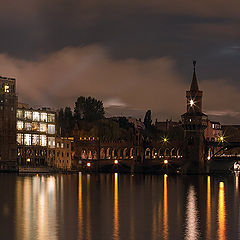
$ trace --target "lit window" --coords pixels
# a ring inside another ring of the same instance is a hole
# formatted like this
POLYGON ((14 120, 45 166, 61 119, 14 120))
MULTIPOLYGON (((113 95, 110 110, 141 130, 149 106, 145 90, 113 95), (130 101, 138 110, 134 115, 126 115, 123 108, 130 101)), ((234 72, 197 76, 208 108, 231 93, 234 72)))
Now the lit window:
POLYGON ((47 132, 47 124, 41 123, 40 124, 40 132, 47 132))
POLYGON ((31 134, 24 134, 24 145, 31 145, 31 134))
POLYGON ((57 142, 57 148, 59 148, 59 142, 57 142))
POLYGON ((47 122, 47 113, 41 113, 40 115, 41 121, 46 122, 47 122))
POLYGON ((23 119, 23 111, 18 109, 17 112, 17 118, 19 119, 23 119))
POLYGON ((23 134, 19 133, 17 135, 17 143, 21 145, 23 145, 23 134))
POLYGON ((52 124, 48 124, 48 133, 51 134, 55 134, 55 125, 52 124))
POLYGON ((34 134, 32 136, 32 145, 39 145, 40 141, 39 136, 40 135, 34 134))
POLYGON ((51 148, 55 148, 55 137, 48 137, 48 146, 51 148))
POLYGON ((32 130, 32 124, 28 122, 25 122, 25 130, 29 130, 28 131, 32 130))
POLYGON ((64 148, 64 143, 61 143, 61 148, 64 148))
POLYGON ((48 122, 55 122, 55 114, 51 113, 49 113, 48 116, 48 122))
POLYGON ((17 121, 17 130, 23 130, 23 121, 17 121))
POLYGON ((33 112, 33 121, 40 121, 40 113, 38 112, 33 112))
POLYGON ((40 135, 40 145, 43 146, 47 146, 47 139, 46 135, 40 135))
POLYGON ((5 93, 9 93, 10 92, 10 88, 9 85, 5 84, 7 85, 4 85, 4 91, 5 93))
POLYGON ((25 111, 24 115, 25 119, 33 120, 32 119, 32 112, 30 111, 25 111))
POLYGON ((35 122, 33 122, 32 125, 32 130, 35 131, 39 131, 40 130, 39 125, 39 123, 35 122))

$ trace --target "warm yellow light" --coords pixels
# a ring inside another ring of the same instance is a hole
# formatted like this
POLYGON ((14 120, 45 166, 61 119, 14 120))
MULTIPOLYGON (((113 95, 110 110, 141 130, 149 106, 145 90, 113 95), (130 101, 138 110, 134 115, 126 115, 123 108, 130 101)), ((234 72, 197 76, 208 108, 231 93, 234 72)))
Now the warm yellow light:
POLYGON ((90 167, 91 165, 91 163, 89 161, 87 164, 87 167, 90 167))
POLYGON ((190 106, 193 107, 194 103, 194 102, 191 98, 190 102, 190 106))
POLYGON ((168 160, 164 160, 164 164, 168 164, 168 160))
POLYGON ((28 159, 25 161, 30 162, 31 161, 30 158, 26 158, 28 159))
POLYGON ((224 141, 224 137, 222 136, 220 136, 220 141, 223 142, 224 141))
POLYGON ((222 182, 219 183, 219 188, 222 189, 224 189, 224 183, 222 182))
POLYGON ((118 160, 114 160, 114 164, 118 164, 118 160))
POLYGON ((165 141, 163 142, 167 142, 167 138, 162 139, 165 141))
POLYGON ((208 156, 207 159, 210 160, 211 158, 212 157, 208 156))

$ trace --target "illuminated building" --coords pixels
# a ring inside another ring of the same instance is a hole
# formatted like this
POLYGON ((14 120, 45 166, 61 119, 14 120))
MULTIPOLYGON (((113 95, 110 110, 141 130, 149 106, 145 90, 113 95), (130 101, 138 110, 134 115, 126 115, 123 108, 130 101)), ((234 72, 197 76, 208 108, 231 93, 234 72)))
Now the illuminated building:
POLYGON ((219 122, 215 122, 208 120, 207 125, 207 127, 204 132, 205 139, 209 141, 218 142, 220 138, 223 134, 223 132, 221 128, 221 124, 219 122))
POLYGON ((17 157, 16 134, 16 110, 17 106, 16 85, 16 81, 14 78, 0 77, 0 169, 9 170, 16 170, 17 157))
POLYGON ((55 167, 65 170, 71 170, 72 168, 73 149, 71 148, 73 148, 72 141, 73 143, 73 138, 67 138, 57 137, 56 140, 56 152, 55 167))
POLYGON ((54 166, 55 158, 55 142, 56 134, 55 117, 55 112, 47 108, 37 109, 28 108, 30 107, 25 104, 19 104, 16 115, 17 117, 16 126, 17 124, 17 133, 18 157, 18 161, 19 165, 25 165, 38 166, 45 165, 54 166))

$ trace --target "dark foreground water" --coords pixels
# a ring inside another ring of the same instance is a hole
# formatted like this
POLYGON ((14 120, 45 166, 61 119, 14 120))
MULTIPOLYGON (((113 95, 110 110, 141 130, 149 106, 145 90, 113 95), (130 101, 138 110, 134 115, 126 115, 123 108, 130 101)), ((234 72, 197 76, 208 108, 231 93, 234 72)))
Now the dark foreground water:
POLYGON ((81 173, 77 175, 48 175, 23 176, 8 174, 0 174, 0 240, 17 239, 21 240, 30 239, 38 240, 73 239, 89 240, 94 239, 136 240, 149 239, 240 239, 239 182, 238 176, 211 177, 207 176, 194 177, 190 176, 166 176, 107 174, 94 175, 81 173))

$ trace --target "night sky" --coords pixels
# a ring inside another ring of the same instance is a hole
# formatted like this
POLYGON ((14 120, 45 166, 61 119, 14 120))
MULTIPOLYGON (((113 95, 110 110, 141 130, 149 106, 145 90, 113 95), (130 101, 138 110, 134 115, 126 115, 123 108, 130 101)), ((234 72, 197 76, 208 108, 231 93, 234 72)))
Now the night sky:
POLYGON ((203 106, 204 112, 209 114, 211 120, 219 120, 223 123, 240 123, 240 23, 240 1, 206 0, 199 1, 185 0, 174 0, 170 1, 156 0, 90 0, 21 0, 17 1, 1 1, 0 10, 0 74, 4 76, 16 77, 19 101, 28 103, 33 106, 47 106, 56 108, 63 106, 73 106, 77 96, 93 96, 103 101, 108 115, 125 115, 135 117, 143 117, 146 110, 151 108, 154 119, 163 120, 171 118, 179 121, 180 115, 186 111, 185 91, 189 88, 192 76, 192 60, 197 59, 197 73, 200 89, 204 91, 203 106))

